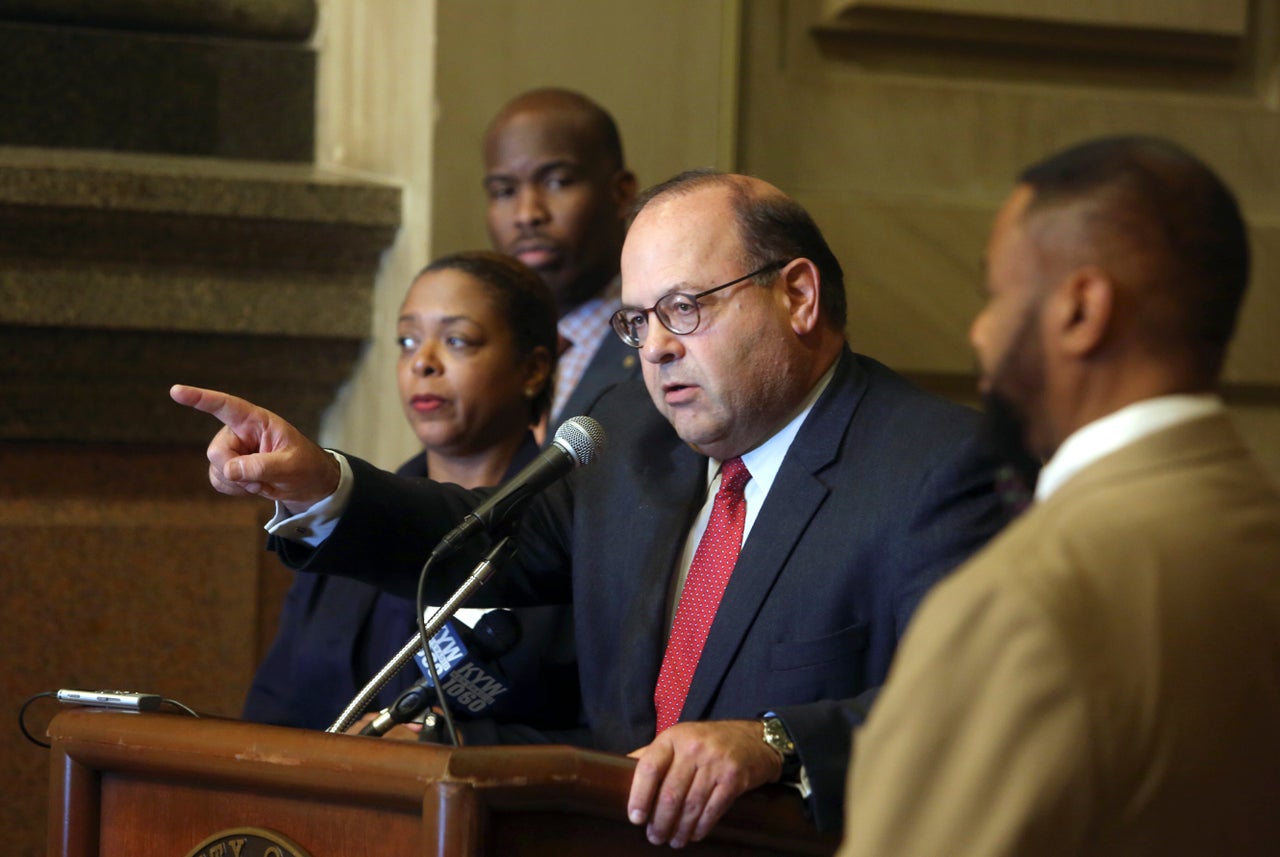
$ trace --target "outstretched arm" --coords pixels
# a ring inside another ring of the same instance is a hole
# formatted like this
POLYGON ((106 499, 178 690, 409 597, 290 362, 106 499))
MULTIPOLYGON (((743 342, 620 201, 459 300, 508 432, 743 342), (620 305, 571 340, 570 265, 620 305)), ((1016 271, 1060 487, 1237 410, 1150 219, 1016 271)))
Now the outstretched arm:
POLYGON ((245 400, 217 391, 175 384, 169 391, 173 401, 212 415, 224 424, 208 446, 210 484, 219 492, 230 495, 258 495, 281 503, 293 514, 309 508, 333 493, 339 483, 340 467, 335 458, 277 415, 245 400))

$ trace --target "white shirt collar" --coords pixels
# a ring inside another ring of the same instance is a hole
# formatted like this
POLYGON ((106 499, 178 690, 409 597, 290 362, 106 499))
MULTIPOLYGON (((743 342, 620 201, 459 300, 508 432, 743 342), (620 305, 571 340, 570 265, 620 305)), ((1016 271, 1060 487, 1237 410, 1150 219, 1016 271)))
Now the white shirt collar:
MULTIPOLYGON (((751 476, 745 492, 748 504, 748 518, 753 520, 752 510, 758 511, 760 502, 752 502, 752 494, 762 499, 768 492, 794 439, 817 400, 829 385, 839 361, 838 357, 802 401, 796 414, 785 426, 762 444, 741 456, 751 476)), ((721 462, 714 459, 708 459, 708 483, 712 482, 720 470, 721 462)))
MULTIPOLYGON (((743 495, 746 505, 743 532, 744 543, 749 535, 789 448, 816 401, 829 384, 834 373, 837 360, 807 394, 794 417, 780 430, 758 447, 741 456, 751 476, 744 489, 743 495)), ((707 459, 707 487, 702 506, 686 538, 683 552, 679 561, 672 596, 668 604, 667 626, 669 630, 698 543, 707 527, 720 481, 721 461, 714 459, 707 459)))
POLYGON ((1045 500, 1082 469, 1105 456, 1150 434, 1176 424, 1223 411, 1226 407, 1216 394, 1178 394, 1158 397, 1134 403, 1086 425, 1072 433, 1060 446, 1041 471, 1036 485, 1035 498, 1037 502, 1045 500))

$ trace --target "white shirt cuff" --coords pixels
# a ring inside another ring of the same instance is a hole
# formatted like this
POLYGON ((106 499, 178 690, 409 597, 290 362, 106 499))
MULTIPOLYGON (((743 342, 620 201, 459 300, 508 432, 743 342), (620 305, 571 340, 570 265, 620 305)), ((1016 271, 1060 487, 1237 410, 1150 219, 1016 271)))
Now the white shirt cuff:
POLYGON ((332 450, 326 450, 338 461, 341 474, 339 484, 332 494, 302 512, 291 515, 281 503, 277 501, 275 515, 265 526, 266 530, 273 535, 316 548, 331 534, 348 504, 354 479, 354 475, 345 456, 332 450))

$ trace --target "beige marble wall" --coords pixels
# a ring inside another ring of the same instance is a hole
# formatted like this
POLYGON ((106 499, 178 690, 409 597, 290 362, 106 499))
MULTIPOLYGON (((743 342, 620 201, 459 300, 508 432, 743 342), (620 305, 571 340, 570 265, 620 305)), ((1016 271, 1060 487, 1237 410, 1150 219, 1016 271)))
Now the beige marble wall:
POLYGON ((1250 224, 1255 260, 1254 276, 1226 373, 1227 394, 1251 443, 1280 475, 1280 348, 1274 333, 1280 314, 1280 137, 1280 13, 1276 3, 1128 0, 1122 4, 932 0, 755 0, 745 3, 740 147, 743 168, 773 180, 808 205, 846 268, 853 346, 951 392, 971 385, 972 359, 965 335, 979 304, 980 260, 991 218, 1021 167, 1077 140, 1109 133, 1149 133, 1169 137, 1203 156, 1235 188, 1250 224))
POLYGON ((385 259, 376 290, 371 338, 358 370, 324 421, 323 441, 392 468, 415 448, 401 413, 394 383, 393 318, 412 274, 434 255, 486 245, 479 145, 485 123, 505 100, 528 88, 551 85, 581 89, 615 112, 629 160, 645 184, 692 166, 732 167, 735 146, 738 3, 727 0, 548 0, 534 4, 519 0, 450 0, 377 4, 346 0, 327 0, 321 5, 319 157, 324 165, 395 179, 404 189, 403 227, 395 246, 385 259))
POLYGON ((436 140, 434 131, 436 0, 399 0, 395 3, 368 3, 361 0, 322 0, 315 44, 319 53, 317 128, 317 164, 331 170, 393 182, 402 189, 401 227, 394 244, 384 255, 374 288, 369 338, 355 371, 327 413, 320 439, 327 445, 343 449, 388 468, 398 465, 416 448, 403 416, 394 387, 394 319, 409 279, 428 259, 432 152, 436 140))

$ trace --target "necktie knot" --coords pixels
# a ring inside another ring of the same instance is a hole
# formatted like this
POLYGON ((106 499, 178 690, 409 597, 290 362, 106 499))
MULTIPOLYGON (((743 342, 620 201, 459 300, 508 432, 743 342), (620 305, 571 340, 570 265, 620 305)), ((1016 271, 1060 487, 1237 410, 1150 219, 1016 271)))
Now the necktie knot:
POLYGON ((746 484, 751 479, 751 474, 739 456, 723 461, 721 468, 721 479, 720 492, 738 495, 742 495, 746 484))

